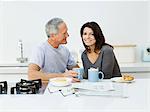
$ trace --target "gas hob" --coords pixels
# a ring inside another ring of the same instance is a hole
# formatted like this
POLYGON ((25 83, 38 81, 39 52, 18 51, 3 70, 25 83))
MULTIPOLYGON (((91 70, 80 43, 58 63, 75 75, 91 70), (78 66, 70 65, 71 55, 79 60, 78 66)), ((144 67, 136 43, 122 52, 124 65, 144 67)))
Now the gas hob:
POLYGON ((0 84, 0 95, 5 94, 42 94, 43 92, 42 86, 42 82, 41 79, 31 80, 29 80, 21 79, 20 82, 12 83, 12 82, 10 83, 6 81, 1 81, 0 84))

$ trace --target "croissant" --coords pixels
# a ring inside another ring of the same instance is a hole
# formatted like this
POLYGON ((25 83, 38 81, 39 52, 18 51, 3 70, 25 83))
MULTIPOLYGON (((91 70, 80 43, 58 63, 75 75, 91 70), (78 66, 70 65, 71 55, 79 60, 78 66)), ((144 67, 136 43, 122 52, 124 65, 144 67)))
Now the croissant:
POLYGON ((131 81, 134 80, 134 77, 130 75, 124 75, 122 76, 123 80, 127 81, 131 81))

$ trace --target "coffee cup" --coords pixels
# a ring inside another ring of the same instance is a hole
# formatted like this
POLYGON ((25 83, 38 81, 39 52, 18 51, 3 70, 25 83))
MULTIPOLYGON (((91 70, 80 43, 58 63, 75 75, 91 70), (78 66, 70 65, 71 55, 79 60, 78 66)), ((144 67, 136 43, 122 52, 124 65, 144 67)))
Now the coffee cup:
POLYGON ((76 79, 77 77, 80 81, 81 80, 83 79, 84 69, 83 68, 73 68, 73 71, 77 72, 77 74, 76 79))
POLYGON ((104 77, 104 76, 103 72, 99 71, 97 70, 99 69, 91 68, 89 69, 88 70, 88 81, 93 82, 98 82, 98 81, 103 79, 104 77), (101 78, 98 77, 101 76, 101 78))

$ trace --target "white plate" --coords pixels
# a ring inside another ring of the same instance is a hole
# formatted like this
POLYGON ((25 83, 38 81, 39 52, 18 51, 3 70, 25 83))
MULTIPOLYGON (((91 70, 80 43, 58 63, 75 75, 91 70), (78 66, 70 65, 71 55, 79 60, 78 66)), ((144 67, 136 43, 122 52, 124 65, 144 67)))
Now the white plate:
POLYGON ((49 80, 51 85, 55 86, 59 86, 62 87, 63 86, 67 86, 71 84, 72 78, 58 77, 60 78, 53 78, 49 80))
POLYGON ((129 83, 134 82, 134 80, 130 81, 128 81, 122 80, 122 77, 113 77, 115 78, 111 78, 112 83, 113 82, 124 83, 129 83))

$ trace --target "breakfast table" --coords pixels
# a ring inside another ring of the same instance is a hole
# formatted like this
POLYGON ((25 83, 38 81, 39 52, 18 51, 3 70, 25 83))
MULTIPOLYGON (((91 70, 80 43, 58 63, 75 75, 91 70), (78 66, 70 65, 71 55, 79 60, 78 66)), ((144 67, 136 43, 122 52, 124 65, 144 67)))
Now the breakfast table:
MULTIPOLYGON (((104 83, 106 82, 113 85, 113 89, 117 91, 117 87, 123 88, 119 91, 122 93, 117 94, 114 92, 112 92, 116 94, 108 94, 104 92, 101 94, 96 95, 92 94, 78 94, 74 93, 64 96, 61 90, 55 91, 51 91, 49 88, 53 86, 49 83, 46 88, 44 94, 33 95, 0 95, 0 112, 150 112, 150 79, 142 78, 144 79, 136 79, 132 82, 128 83, 121 83, 113 82, 110 80, 104 80, 98 83, 104 83)), ((85 81, 84 81, 80 83, 87 82, 85 81)))

